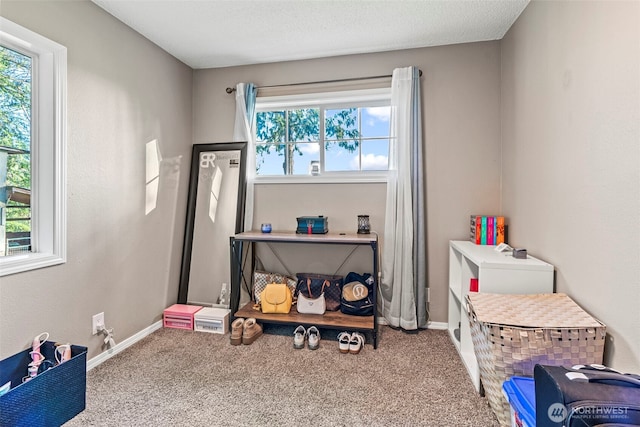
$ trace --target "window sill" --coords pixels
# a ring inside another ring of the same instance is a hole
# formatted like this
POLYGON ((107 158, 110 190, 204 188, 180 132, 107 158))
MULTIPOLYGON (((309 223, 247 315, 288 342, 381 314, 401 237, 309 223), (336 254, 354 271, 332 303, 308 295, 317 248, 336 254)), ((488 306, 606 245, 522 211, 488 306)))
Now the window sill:
POLYGON ((376 174, 369 174, 355 177, 351 176, 347 177, 340 175, 324 175, 308 176, 304 175, 296 176, 266 176, 256 177, 254 183, 256 185, 267 184, 343 184, 366 183, 387 183, 388 177, 386 172, 382 173, 376 174))
POLYGON ((61 264, 67 262, 64 258, 57 254, 45 253, 29 253, 27 254, 21 254, 13 255, 0 259, 0 277, 23 272, 61 264))

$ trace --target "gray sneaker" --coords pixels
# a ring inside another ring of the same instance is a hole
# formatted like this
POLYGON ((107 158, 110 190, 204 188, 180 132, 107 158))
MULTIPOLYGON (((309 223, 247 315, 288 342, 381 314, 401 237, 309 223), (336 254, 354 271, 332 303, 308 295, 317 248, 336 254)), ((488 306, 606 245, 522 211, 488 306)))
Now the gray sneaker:
POLYGON ((319 331, 315 326, 311 326, 307 331, 308 339, 308 348, 311 350, 315 350, 319 347, 320 339, 320 335, 319 331))
POLYGON ((294 349, 300 349, 304 348, 305 339, 307 332, 304 327, 301 325, 295 329, 294 334, 293 345, 294 349))

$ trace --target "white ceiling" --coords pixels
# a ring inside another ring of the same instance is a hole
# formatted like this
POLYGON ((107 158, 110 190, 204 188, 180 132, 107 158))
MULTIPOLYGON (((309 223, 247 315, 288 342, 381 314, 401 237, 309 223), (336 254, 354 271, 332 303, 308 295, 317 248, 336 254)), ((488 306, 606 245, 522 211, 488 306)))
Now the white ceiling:
POLYGON ((96 4, 174 56, 193 68, 210 68, 314 58, 501 39, 527 5, 529 0, 91 0, 96 4))

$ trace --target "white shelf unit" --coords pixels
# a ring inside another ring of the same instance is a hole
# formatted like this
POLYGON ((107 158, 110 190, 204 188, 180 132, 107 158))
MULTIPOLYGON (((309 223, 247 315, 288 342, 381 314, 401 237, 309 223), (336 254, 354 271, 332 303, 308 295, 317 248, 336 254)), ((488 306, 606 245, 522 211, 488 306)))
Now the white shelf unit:
POLYGON ((448 329, 452 340, 468 372, 477 391, 481 392, 480 374, 472 342, 465 298, 469 291, 470 279, 474 278, 478 279, 478 291, 486 293, 513 294, 526 294, 553 293, 553 283, 554 267, 550 264, 530 256, 525 259, 514 259, 510 251, 499 253, 494 250, 495 246, 483 245, 477 245, 469 241, 450 241, 449 250, 449 290, 448 329), (459 335, 455 332, 459 328, 459 335))

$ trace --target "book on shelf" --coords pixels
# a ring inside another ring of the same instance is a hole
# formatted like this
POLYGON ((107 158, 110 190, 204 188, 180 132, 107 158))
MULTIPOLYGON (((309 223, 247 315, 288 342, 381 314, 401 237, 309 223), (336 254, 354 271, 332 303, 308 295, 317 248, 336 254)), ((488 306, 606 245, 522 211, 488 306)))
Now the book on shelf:
POLYGON ((495 238, 493 234, 495 229, 494 225, 496 221, 495 220, 495 216, 487 216, 486 223, 487 221, 486 229, 487 227, 486 234, 487 234, 486 245, 495 245, 495 238))
POLYGON ((506 231, 505 216, 474 215, 470 215, 470 241, 480 245, 497 245, 501 243, 506 243, 506 231))
POLYGON ((481 228, 481 216, 471 215, 470 226, 470 240, 476 244, 480 244, 481 228))
POLYGON ((496 244, 505 243, 505 221, 503 216, 499 216, 498 218, 497 216, 496 237, 496 244))
POLYGON ((482 216, 481 219, 481 245, 486 245, 487 243, 487 216, 482 216))

